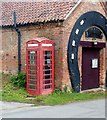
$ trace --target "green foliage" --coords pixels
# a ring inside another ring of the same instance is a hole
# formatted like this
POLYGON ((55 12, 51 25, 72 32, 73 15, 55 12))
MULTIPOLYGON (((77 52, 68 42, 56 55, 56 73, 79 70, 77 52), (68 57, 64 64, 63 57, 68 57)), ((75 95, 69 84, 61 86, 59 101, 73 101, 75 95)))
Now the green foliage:
POLYGON ((19 73, 18 75, 14 75, 10 77, 10 80, 11 82, 15 87, 24 88, 26 87, 26 74, 24 73, 19 73))
POLYGON ((53 93, 53 94, 57 94, 68 93, 72 93, 72 89, 71 91, 66 84, 65 84, 63 88, 62 87, 60 84, 57 88, 56 86, 55 89, 53 93))
POLYGON ((64 92, 67 92, 67 86, 65 84, 64 88, 64 92))
POLYGON ((53 93, 53 94, 57 93, 55 94, 61 94, 62 92, 61 86, 57 86, 59 87, 56 87, 53 93))

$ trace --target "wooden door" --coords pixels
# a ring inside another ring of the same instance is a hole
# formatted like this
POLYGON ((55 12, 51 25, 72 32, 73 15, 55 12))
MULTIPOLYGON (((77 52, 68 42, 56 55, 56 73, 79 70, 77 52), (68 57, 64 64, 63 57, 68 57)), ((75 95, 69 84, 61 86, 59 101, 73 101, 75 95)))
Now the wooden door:
POLYGON ((99 86, 99 61, 100 63, 99 56, 99 50, 101 49, 95 48, 89 48, 83 47, 82 58, 82 85, 81 90, 86 90, 96 88, 100 87, 99 86))

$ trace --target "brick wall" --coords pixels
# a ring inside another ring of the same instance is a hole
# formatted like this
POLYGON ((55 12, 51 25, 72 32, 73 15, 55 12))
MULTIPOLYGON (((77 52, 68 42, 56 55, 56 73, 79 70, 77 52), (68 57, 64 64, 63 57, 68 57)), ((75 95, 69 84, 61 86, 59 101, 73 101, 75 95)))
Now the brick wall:
MULTIPOLYGON (((62 22, 56 23, 50 23, 35 25, 31 24, 33 25, 20 26, 19 28, 21 32, 21 57, 22 71, 25 72, 25 68, 26 60, 25 58, 26 54, 26 48, 25 44, 27 41, 37 37, 45 37, 54 41, 55 43, 55 80, 56 86, 61 85, 61 83, 64 87, 66 85, 70 87, 70 81, 67 63, 67 49, 69 37, 72 29, 77 19, 85 12, 94 10, 99 12, 103 14, 104 16, 104 12, 102 8, 98 2, 98 4, 94 4, 87 2, 83 2, 85 3, 81 3, 71 14, 62 24, 62 22)), ((13 28, 3 28, 2 31, 2 50, 0 53, 1 54, 2 52, 2 57, 0 57, 0 61, 2 61, 3 62, 2 67, 3 72, 6 73, 16 73, 17 71, 17 65, 18 63, 17 58, 18 60, 17 53, 17 34, 13 28)), ((80 65, 81 61, 81 49, 80 47, 79 55, 78 57, 80 61, 79 62, 80 65)), ((106 50, 106 63, 107 61, 107 48, 106 50)), ((79 68, 81 71, 81 67, 79 64, 79 68)), ((107 63, 106 66, 107 68, 107 63)))
MULTIPOLYGON (((26 42, 33 39, 34 38, 41 37, 45 37, 54 41, 55 43, 55 79, 56 85, 60 85, 61 84, 62 76, 62 65, 63 51, 62 44, 63 38, 62 40, 63 30, 62 23, 48 23, 44 25, 43 24, 37 25, 32 25, 19 27, 19 28, 21 32, 21 67, 23 72, 25 72, 25 68, 26 60, 25 55, 26 57, 26 42)), ((3 63, 2 69, 4 73, 17 73, 18 60, 17 51, 17 34, 13 28, 4 28, 2 31, 2 44, 3 48, 2 59, 1 59, 3 63)))
POLYGON ((2 51, 3 53, 2 48, 2 31, 0 29, 0 74, 2 71, 2 51))

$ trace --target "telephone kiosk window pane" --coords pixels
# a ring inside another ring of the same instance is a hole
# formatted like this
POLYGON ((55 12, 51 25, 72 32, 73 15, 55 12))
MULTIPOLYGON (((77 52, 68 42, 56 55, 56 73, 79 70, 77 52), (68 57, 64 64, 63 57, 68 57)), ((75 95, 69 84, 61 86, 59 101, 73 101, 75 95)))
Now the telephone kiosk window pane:
POLYGON ((51 69, 51 65, 46 65, 45 64, 44 69, 51 69))
POLYGON ((45 79, 44 84, 49 84, 53 82, 50 80, 46 80, 45 79))
POLYGON ((51 75, 47 75, 46 74, 45 79, 50 79, 51 77, 51 75))
POLYGON ((52 51, 44 51, 44 63, 43 61, 44 67, 44 72, 43 70, 44 78, 43 76, 44 80, 43 82, 44 84, 44 89, 49 89, 53 86, 51 85, 52 83, 52 51))
POLYGON ((51 69, 52 58, 51 60, 52 57, 51 56, 52 52, 50 51, 44 51, 44 66, 45 64, 44 69, 51 69))
POLYGON ((51 71, 49 70, 45 71, 44 70, 44 74, 51 74, 51 71))
POLYGON ((46 84, 45 89, 49 89, 52 88, 52 85, 47 85, 46 84))
POLYGON ((36 89, 36 86, 32 85, 30 85, 29 88, 32 89, 36 89))
POLYGON ((45 62, 45 64, 51 64, 51 60, 49 59, 48 58, 45 62))
POLYGON ((35 51, 30 51, 30 64, 35 64, 35 59, 36 55, 35 57, 35 51))
POLYGON ((45 51, 44 54, 44 64, 51 64, 51 51, 45 51))
POLYGON ((45 55, 50 56, 51 55, 51 51, 45 51, 45 55))
POLYGON ((33 85, 35 85, 36 81, 32 80, 30 80, 29 83, 33 85))

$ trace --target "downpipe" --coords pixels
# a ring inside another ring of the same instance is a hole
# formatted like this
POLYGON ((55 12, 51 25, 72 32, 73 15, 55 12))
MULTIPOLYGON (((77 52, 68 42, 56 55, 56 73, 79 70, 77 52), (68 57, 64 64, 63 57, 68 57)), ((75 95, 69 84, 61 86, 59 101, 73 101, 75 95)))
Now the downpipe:
POLYGON ((17 33, 18 37, 18 75, 21 71, 21 33, 19 29, 17 28, 16 21, 16 13, 15 12, 13 13, 14 19, 14 28, 17 33))

